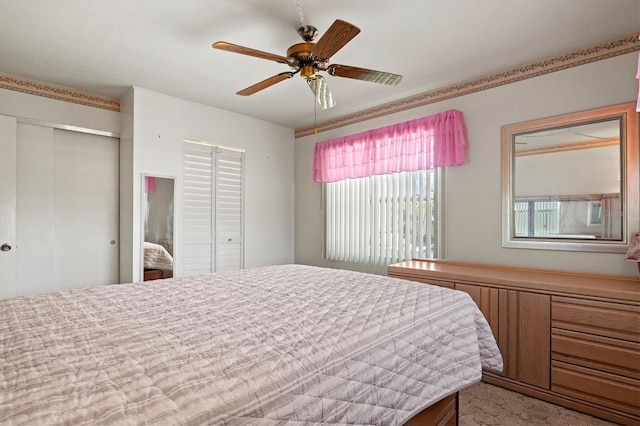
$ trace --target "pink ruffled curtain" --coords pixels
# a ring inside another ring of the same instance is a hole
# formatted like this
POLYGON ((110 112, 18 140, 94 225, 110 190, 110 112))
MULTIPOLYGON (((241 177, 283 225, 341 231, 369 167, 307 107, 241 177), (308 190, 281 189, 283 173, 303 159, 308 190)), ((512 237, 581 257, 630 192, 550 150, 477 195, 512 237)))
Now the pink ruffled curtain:
POLYGON ((313 164, 313 180, 317 182, 333 182, 346 179, 409 171, 413 171, 464 164, 467 143, 467 132, 462 112, 454 109, 445 112, 352 135, 316 143, 313 164))

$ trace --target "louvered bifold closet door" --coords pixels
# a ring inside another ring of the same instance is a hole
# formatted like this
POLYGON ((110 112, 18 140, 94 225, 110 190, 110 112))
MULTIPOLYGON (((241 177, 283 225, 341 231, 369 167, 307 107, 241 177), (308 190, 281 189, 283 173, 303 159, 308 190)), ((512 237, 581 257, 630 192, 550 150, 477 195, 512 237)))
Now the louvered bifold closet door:
POLYGON ((187 276, 214 272, 240 269, 244 267, 244 213, 244 151, 190 142, 184 143, 184 265, 183 274, 187 276))
POLYGON ((183 238, 183 275, 188 276, 213 272, 215 268, 214 261, 214 196, 213 173, 214 157, 213 147, 205 145, 184 142, 184 186, 183 213, 184 217, 183 238))
POLYGON ((243 174, 244 152, 235 150, 217 147, 215 158, 215 219, 216 245, 215 250, 217 254, 216 259, 216 271, 223 271, 240 269, 244 266, 243 245, 243 186, 244 178, 243 174))

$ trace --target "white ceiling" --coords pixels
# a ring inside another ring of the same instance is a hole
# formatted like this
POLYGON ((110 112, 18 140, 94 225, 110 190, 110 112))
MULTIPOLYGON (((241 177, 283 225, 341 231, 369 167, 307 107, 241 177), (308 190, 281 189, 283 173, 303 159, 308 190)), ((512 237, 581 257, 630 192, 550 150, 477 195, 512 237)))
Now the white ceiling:
MULTIPOLYGON (((301 41, 295 30, 301 25, 295 0, 0 0, 0 72, 47 82, 117 99, 132 85, 296 128, 312 125, 314 121, 314 98, 306 84, 297 76, 248 97, 237 96, 235 92, 273 75, 289 70, 288 66, 266 60, 212 49, 211 43, 221 40, 285 56, 288 47, 301 41)), ((395 87, 324 75, 338 104, 335 108, 324 111, 317 107, 317 122, 323 121, 397 99, 632 33, 640 29, 640 0, 298 0, 306 23, 317 27, 321 36, 335 19, 343 19, 359 27, 362 32, 331 58, 331 62, 403 74, 403 81, 395 87)))

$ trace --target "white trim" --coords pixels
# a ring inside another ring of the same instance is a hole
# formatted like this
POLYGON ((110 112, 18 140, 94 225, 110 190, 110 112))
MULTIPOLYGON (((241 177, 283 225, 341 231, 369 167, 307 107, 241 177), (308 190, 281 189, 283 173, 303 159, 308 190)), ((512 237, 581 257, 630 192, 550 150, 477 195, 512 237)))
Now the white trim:
POLYGON ((221 145, 212 143, 205 141, 198 141, 186 139, 183 139, 183 142, 191 143, 196 144, 212 147, 220 148, 244 153, 245 149, 240 148, 221 145))
POLYGON ((22 124, 26 124, 64 130, 96 135, 101 136, 109 137, 118 139, 120 138, 120 134, 116 132, 106 131, 82 127, 63 124, 55 123, 44 121, 21 117, 16 117, 18 123, 22 124))

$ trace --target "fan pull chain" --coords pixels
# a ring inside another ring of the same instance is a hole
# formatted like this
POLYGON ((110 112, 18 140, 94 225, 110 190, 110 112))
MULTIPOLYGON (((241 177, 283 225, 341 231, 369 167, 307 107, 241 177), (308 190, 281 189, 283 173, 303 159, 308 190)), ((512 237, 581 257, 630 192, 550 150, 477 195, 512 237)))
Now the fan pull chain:
POLYGON ((306 27, 306 25, 300 2, 301 1, 297 0, 296 3, 297 10, 302 27, 306 27))
POLYGON ((317 126, 317 103, 314 98, 314 135, 317 135, 318 131, 317 126))

